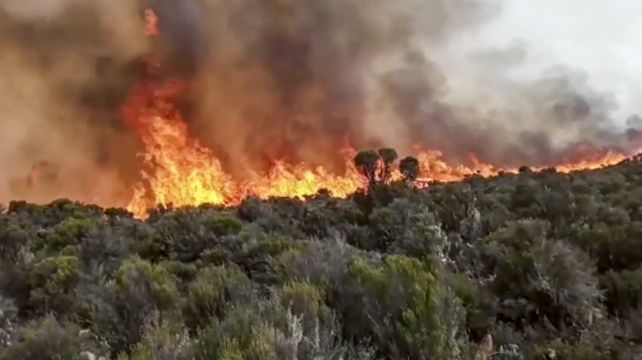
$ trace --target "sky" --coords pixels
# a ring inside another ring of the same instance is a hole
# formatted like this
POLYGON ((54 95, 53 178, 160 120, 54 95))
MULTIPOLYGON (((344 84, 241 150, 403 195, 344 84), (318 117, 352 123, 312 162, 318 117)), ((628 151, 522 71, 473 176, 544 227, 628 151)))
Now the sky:
POLYGON ((449 53, 443 61, 452 73, 469 74, 465 68, 472 66, 465 55, 488 46, 498 49, 503 49, 505 54, 512 53, 515 64, 512 77, 535 78, 550 66, 563 65, 585 73, 588 82, 595 90, 610 92, 619 106, 613 117, 623 120, 630 115, 642 112, 642 0, 501 0, 502 8, 498 16, 480 31, 464 35, 461 42, 455 44, 459 51, 449 53))

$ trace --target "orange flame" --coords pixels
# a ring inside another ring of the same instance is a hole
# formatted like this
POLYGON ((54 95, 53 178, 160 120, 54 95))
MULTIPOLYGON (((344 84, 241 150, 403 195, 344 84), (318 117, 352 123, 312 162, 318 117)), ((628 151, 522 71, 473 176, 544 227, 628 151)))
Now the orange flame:
POLYGON ((332 174, 322 167, 312 168, 304 164, 292 165, 278 160, 267 174, 253 173, 246 181, 236 181, 224 171, 220 162, 213 152, 190 137, 187 126, 180 113, 174 108, 173 101, 184 86, 180 81, 167 81, 159 84, 151 82, 138 84, 133 88, 122 112, 126 122, 141 138, 145 149, 144 158, 145 169, 142 173, 143 182, 135 186, 133 198, 127 209, 138 216, 144 216, 148 209, 158 205, 166 205, 181 206, 208 203, 224 205, 237 204, 248 195, 255 195, 261 198, 278 197, 301 197, 314 194, 325 188, 334 196, 344 197, 361 188, 362 180, 358 172, 350 165, 347 173, 341 176, 332 174))
POLYGON ((182 83, 175 81, 168 81, 161 84, 147 83, 134 87, 126 104, 123 109, 123 114, 127 122, 140 136, 145 147, 144 162, 146 169, 141 173, 146 184, 140 183, 135 187, 133 199, 128 208, 135 214, 142 215, 151 207, 158 204, 181 206, 204 203, 224 204, 234 194, 233 185, 228 175, 224 172, 220 163, 210 150, 202 146, 196 141, 190 138, 187 126, 180 114, 174 109, 172 101, 181 90, 182 83))
POLYGON ((555 168, 558 172, 567 173, 583 170, 593 170, 603 168, 603 167, 615 165, 627 159, 629 156, 619 152, 609 151, 604 154, 590 158, 572 162, 563 163, 555 166, 555 168))
MULTIPOLYGON (((177 97, 184 91, 185 83, 179 80, 154 81, 146 80, 133 87, 122 109, 122 114, 127 125, 135 131, 141 139, 144 146, 142 181, 134 187, 134 194, 127 208, 138 217, 144 217, 149 209, 159 205, 186 206, 208 203, 222 205, 236 205, 249 195, 254 195, 264 199, 271 197, 302 197, 314 194, 325 188, 335 197, 346 197, 363 187, 365 181, 352 163, 354 150, 348 149, 344 154, 347 171, 342 175, 333 174, 323 167, 313 167, 303 163, 294 165, 282 160, 276 161, 267 173, 253 173, 243 180, 237 180, 227 173, 214 153, 189 135, 188 127, 175 105, 177 97)), ((480 161, 472 155, 469 165, 451 164, 443 160, 442 152, 417 148, 416 152, 421 168, 419 184, 434 181, 447 182, 458 181, 473 175, 487 177, 496 176, 500 171, 516 173, 517 168, 500 168, 480 161)), ((597 168, 618 163, 626 158, 624 154, 613 152, 595 154, 587 159, 557 165, 558 171, 563 172, 597 168)), ((146 36, 153 37, 158 36, 158 18, 152 10, 145 10, 146 36)), ((402 176, 397 169, 391 178, 398 179, 402 176)), ((150 67, 159 65, 150 61, 150 67)))
POLYGON ((220 162, 213 152, 190 137, 186 123, 172 102, 184 86, 180 81, 166 81, 160 84, 151 82, 138 84, 133 88, 122 112, 126 122, 141 138, 145 149, 144 159, 145 169, 142 173, 143 182, 135 186, 133 198, 127 209, 139 217, 144 216, 149 208, 159 205, 185 206, 207 203, 223 205, 232 205, 237 204, 248 195, 255 195, 261 198, 278 197, 302 197, 315 194, 322 189, 328 190, 335 197, 345 197, 359 189, 363 183, 361 177, 351 163, 345 175, 334 175, 322 167, 313 168, 305 164, 291 165, 283 161, 277 161, 267 174, 252 173, 246 181, 236 181, 224 171, 220 162))

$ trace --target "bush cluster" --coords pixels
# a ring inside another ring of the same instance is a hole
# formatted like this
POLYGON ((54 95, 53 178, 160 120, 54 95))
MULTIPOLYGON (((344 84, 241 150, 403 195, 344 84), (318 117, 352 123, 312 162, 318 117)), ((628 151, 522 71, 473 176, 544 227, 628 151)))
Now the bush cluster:
MULTIPOLYGON (((305 200, 249 198, 236 208, 205 206, 176 209, 155 209, 144 222, 119 209, 103 209, 62 200, 43 206, 13 201, 0 214, 0 359, 80 359, 159 360, 204 359, 248 360, 293 359, 633 359, 642 357, 642 163, 635 159, 610 168, 567 174, 523 171, 490 179, 471 177, 459 183, 436 184, 422 190, 412 187, 414 161, 405 158, 406 177, 399 182, 382 181, 388 175, 375 176, 376 153, 359 161, 378 182, 346 199, 334 199, 323 193, 305 200)), ((394 160, 397 155, 384 151, 381 156, 394 160)))

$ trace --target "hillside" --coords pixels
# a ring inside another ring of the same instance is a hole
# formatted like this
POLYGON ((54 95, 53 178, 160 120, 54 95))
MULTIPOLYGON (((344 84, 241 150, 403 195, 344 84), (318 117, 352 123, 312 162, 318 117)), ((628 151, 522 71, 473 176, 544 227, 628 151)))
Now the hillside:
POLYGON ((322 193, 305 201, 289 199, 260 200, 251 198, 234 208, 210 207, 155 210, 144 222, 119 209, 104 209, 61 200, 44 207, 13 201, 0 214, 0 359, 38 359, 117 358, 121 360, 172 359, 473 359, 552 359, 633 359, 642 357, 642 158, 599 170, 560 174, 552 170, 535 173, 523 168, 519 174, 504 174, 491 179, 473 177, 459 183, 435 184, 419 190, 402 183, 373 187, 369 193, 358 193, 340 201, 322 193))

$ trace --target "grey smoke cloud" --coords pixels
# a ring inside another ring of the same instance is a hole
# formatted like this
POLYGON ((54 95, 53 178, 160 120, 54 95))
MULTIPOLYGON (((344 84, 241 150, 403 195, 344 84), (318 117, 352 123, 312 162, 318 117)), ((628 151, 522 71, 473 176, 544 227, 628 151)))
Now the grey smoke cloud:
POLYGON ((206 1, 207 24, 204 28, 204 45, 208 50, 197 71, 195 126, 207 141, 244 165, 264 155, 274 159, 286 154, 321 161, 338 147, 344 133, 358 147, 388 144, 407 152, 415 143, 442 150, 452 159, 462 159, 473 152, 485 160, 505 164, 550 164, 565 156, 579 143, 590 143, 599 147, 628 148, 626 131, 616 127, 612 115, 618 106, 609 94, 593 90, 582 72, 562 67, 547 69, 536 80, 513 80, 510 71, 528 61, 528 44, 518 42, 505 49, 483 48, 467 56, 482 84, 464 101, 452 90, 449 68, 439 61, 451 44, 491 22, 498 13, 498 2, 478 1, 372 1, 367 3, 352 1, 287 1, 271 2, 246 0, 230 4, 219 1, 206 1), (489 90, 502 99, 489 103, 483 100, 489 90))
POLYGON ((324 157, 336 158, 336 150, 342 143, 344 134, 358 147, 385 143, 409 151, 417 126, 428 127, 441 120, 432 118, 432 113, 407 117, 414 108, 427 108, 436 113, 439 108, 447 108, 438 97, 446 90, 436 65, 428 69, 430 61, 424 44, 440 47, 460 31, 469 31, 489 20, 497 9, 489 3, 465 0, 402 1, 396 2, 376 0, 365 3, 361 1, 269 1, 246 0, 237 2, 203 1, 208 21, 204 28, 207 52, 196 77, 197 115, 195 119, 196 126, 209 142, 244 164, 266 157, 277 158, 285 154, 308 160, 325 161, 324 157))

